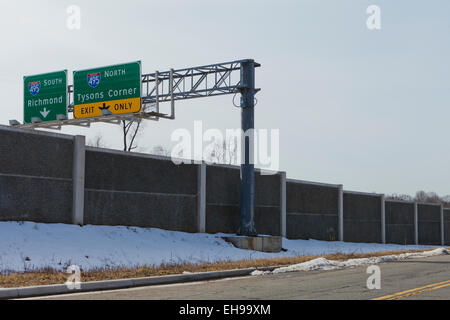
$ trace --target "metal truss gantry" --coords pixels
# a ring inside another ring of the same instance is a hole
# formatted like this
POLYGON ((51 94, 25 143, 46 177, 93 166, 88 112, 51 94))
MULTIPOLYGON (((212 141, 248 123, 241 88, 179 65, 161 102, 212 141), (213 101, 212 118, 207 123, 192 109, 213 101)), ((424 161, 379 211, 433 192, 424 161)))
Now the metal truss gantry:
MULTIPOLYGON (((173 105, 175 101, 180 100, 199 98, 230 94, 235 94, 240 92, 242 88, 240 73, 243 64, 249 60, 238 60, 238 61, 188 68, 158 72, 143 75, 142 83, 143 89, 146 93, 142 100, 143 104, 155 104, 158 111, 160 102, 172 102, 171 114, 167 118, 173 119, 175 115, 173 105)), ((254 66, 259 67, 259 63, 254 66)))
MULTIPOLYGON (((175 119, 175 101, 241 93, 240 105, 241 109, 241 125, 244 132, 250 129, 254 129, 254 95, 260 90, 255 88, 255 67, 261 66, 252 59, 245 59, 235 61, 181 69, 142 74, 141 95, 142 112, 127 114, 113 114, 109 111, 102 112, 102 116, 78 119, 66 119, 60 117, 60 120, 47 122, 36 122, 28 124, 21 124, 14 120, 9 121, 12 127, 36 129, 36 128, 59 129, 63 126, 70 125, 89 127, 91 123, 96 123, 100 122, 118 124, 123 120, 132 121, 144 119, 154 120, 165 119, 175 119), (170 102, 170 113, 161 113, 160 103, 170 102)), ((254 150, 253 139, 246 138, 243 145, 245 152, 245 158, 241 166, 241 184, 240 193, 241 203, 240 226, 237 234, 249 236, 257 235, 254 225, 254 165, 250 160, 250 150, 254 150)), ((74 107, 73 86, 68 85, 69 101, 68 112, 73 113, 74 107)))
MULTIPOLYGON (((27 124, 21 124, 16 121, 11 121, 10 124, 15 127, 35 129, 36 128, 59 129, 63 126, 69 125, 89 127, 91 123, 96 123, 100 122, 118 124, 123 120, 130 121, 144 119, 152 120, 167 119, 175 119, 175 101, 180 100, 190 99, 240 93, 242 88, 241 77, 241 70, 243 63, 251 60, 246 59, 195 67, 186 68, 161 72, 157 71, 156 72, 142 75, 141 99, 142 105, 142 111, 138 113, 126 114, 115 114, 105 113, 103 116, 78 119, 64 119, 47 122, 38 122, 27 124), (165 113, 160 112, 160 104, 165 102, 170 102, 170 113, 165 113)), ((68 112, 73 113, 74 108, 73 85, 68 85, 68 112)), ((259 67, 259 63, 255 63, 255 67, 259 67)), ((260 89, 255 89, 257 93, 260 89)))

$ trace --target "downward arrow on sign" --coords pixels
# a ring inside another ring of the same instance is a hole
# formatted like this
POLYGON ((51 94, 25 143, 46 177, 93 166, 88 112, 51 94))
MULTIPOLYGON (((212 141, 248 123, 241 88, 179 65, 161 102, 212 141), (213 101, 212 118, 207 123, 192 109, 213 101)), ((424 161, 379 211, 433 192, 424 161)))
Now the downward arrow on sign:
POLYGON ((45 119, 47 116, 51 111, 52 110, 47 111, 45 107, 44 110, 45 111, 40 111, 41 114, 45 119))

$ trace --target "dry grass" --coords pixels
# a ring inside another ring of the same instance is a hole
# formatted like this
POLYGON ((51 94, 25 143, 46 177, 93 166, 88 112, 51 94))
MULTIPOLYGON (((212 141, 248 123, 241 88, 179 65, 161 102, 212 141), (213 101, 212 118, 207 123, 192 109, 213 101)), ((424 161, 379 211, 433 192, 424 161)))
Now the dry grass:
MULTIPOLYGON (((277 266, 283 266, 302 263, 322 256, 298 256, 296 257, 289 257, 269 259, 263 259, 232 261, 224 261, 215 263, 197 264, 190 264, 162 265, 157 267, 149 266, 130 268, 101 269, 82 272, 81 277, 82 282, 146 277, 176 274, 180 274, 184 272, 201 272, 225 270, 248 268, 257 268, 277 266)), ((23 273, 0 274, 0 287, 7 288, 31 286, 57 284, 61 284, 65 283, 68 277, 67 273, 54 270, 49 268, 49 269, 30 271, 23 273)), ((323 256, 330 260, 343 260, 359 258, 375 257, 396 254, 428 251, 426 250, 410 250, 408 251, 394 251, 373 253, 359 254, 354 253, 350 254, 339 253, 323 256)))

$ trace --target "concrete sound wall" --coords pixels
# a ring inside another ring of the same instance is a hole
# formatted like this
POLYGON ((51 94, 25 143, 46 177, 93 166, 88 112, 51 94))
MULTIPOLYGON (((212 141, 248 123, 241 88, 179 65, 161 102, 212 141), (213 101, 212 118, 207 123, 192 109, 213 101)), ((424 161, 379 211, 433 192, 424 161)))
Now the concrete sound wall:
POLYGON ((445 209, 444 212, 444 241, 445 245, 450 245, 450 209, 445 209))
POLYGON ((191 164, 175 165, 172 161, 160 157, 91 148, 87 148, 86 153, 86 169, 84 219, 85 224, 108 225, 121 225, 158 228, 191 232, 197 232, 198 213, 197 208, 197 182, 198 166, 191 164))
POLYGON ((415 228, 414 207, 414 203, 407 202, 393 201, 385 201, 386 232, 386 243, 411 244, 415 244, 415 228))
MULTIPOLYGON (((206 169, 206 232, 211 233, 223 232, 226 233, 235 233, 238 229, 240 221, 240 168, 233 166, 209 165, 206 169)), ((270 175, 262 175, 258 169, 255 173, 255 202, 254 215, 255 227, 259 234, 276 235, 280 235, 281 228, 280 223, 280 174, 270 175)))
POLYGON ((440 205, 418 204, 418 234, 419 244, 437 245, 441 245, 441 230, 440 209, 440 205))
POLYGON ((221 232, 228 233, 235 233, 239 226, 239 222, 240 182, 240 173, 239 169, 230 167, 211 166, 207 166, 206 171, 206 233, 213 233, 221 232))
POLYGON ((262 175, 258 170, 255 174, 255 227, 259 234, 273 235, 277 236, 281 235, 281 212, 280 199, 281 198, 280 191, 280 173, 272 175, 262 175))
MULTIPOLYGON (((235 166, 194 164, 175 165, 170 158, 89 147, 84 146, 84 137, 65 135, 0 126, 0 221, 31 221, 49 223, 70 223, 151 227, 190 232, 229 233, 237 232, 240 220, 240 168, 235 166)), ((388 200, 382 205, 382 195, 342 191, 343 186, 287 179, 284 172, 266 176, 255 170, 255 203, 254 214, 255 228, 259 234, 280 235, 293 239, 343 240, 354 242, 382 242, 384 236, 387 243, 414 244, 417 237, 419 244, 441 245, 442 239, 450 246, 450 209, 445 209, 442 217, 440 205, 417 204, 417 222, 415 218, 415 204, 388 200)))
POLYGON ((351 242, 359 242, 378 243, 382 242, 381 234, 381 196, 378 195, 350 192, 345 191, 343 195, 344 215, 344 241, 351 242))
POLYGON ((338 240, 338 192, 339 190, 337 186, 313 184, 292 180, 288 180, 286 184, 286 234, 289 239, 307 239, 338 240))
POLYGON ((25 130, 14 130, 0 125, 0 221, 30 221, 50 223, 70 223, 72 208, 72 186, 73 152, 74 138, 71 136, 25 130))

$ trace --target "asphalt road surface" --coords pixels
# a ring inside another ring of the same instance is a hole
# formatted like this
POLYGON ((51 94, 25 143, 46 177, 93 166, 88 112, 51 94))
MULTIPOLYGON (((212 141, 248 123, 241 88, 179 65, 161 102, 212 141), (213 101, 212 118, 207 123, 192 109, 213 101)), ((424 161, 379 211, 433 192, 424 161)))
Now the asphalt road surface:
POLYGON ((381 289, 367 289, 367 278, 372 275, 367 273, 367 266, 331 271, 316 271, 261 275, 202 282, 133 288, 129 289, 83 293, 45 297, 39 299, 135 299, 143 300, 148 299, 230 300, 235 299, 274 299, 278 300, 293 299, 429 299, 450 299, 450 255, 429 258, 413 259, 396 262, 379 264, 381 272, 381 289))

